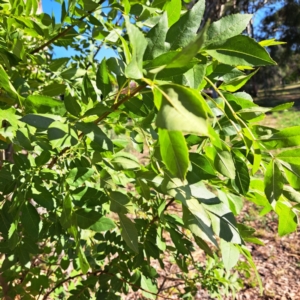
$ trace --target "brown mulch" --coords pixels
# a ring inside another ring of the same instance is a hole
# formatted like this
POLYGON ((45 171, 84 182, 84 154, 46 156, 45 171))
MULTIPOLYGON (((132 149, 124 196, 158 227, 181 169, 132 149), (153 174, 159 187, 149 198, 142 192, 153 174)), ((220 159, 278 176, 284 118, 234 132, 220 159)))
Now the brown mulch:
MULTIPOLYGON (((253 206, 247 202, 243 213, 239 217, 239 222, 257 229, 256 237, 264 242, 265 246, 250 244, 246 245, 251 252, 258 271, 262 281, 263 289, 263 293, 261 296, 258 284, 253 271, 250 278, 245 278, 244 286, 242 290, 238 292, 235 298, 231 297, 227 298, 224 297, 220 299, 233 300, 269 300, 273 299, 288 300, 300 300, 300 233, 299 231, 283 237, 279 237, 277 233, 277 219, 274 213, 260 218, 257 211, 256 213, 253 206)), ((182 291, 183 286, 181 281, 175 276, 181 271, 169 262, 170 258, 167 253, 164 259, 165 268, 162 270, 158 262, 153 260, 152 265, 160 275, 158 282, 163 297, 157 297, 156 300, 169 299, 180 299, 178 295, 178 291, 182 291)), ((199 285, 199 289, 197 294, 194 299, 208 300, 215 299, 210 297, 206 291, 199 285)), ((205 261, 205 256, 202 250, 193 254, 195 261, 205 261)), ((123 299, 146 299, 139 293, 131 293, 123 299)))
POLYGON ((277 217, 273 214, 267 215, 269 216, 259 217, 247 221, 244 215, 240 221, 244 221, 248 225, 258 229, 257 237, 261 239, 265 245, 263 246, 255 245, 251 244, 250 247, 253 258, 255 262, 262 281, 264 290, 261 297, 258 286, 252 287, 251 284, 246 284, 245 288, 239 293, 237 299, 265 299, 300 300, 300 233, 299 231, 283 237, 279 237, 277 233, 277 217))

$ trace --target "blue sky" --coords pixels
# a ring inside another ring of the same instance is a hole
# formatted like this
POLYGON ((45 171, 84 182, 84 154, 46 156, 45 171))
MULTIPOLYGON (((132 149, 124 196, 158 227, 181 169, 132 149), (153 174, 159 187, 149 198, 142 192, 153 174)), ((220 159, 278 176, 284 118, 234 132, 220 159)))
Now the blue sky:
MULTIPOLYGON (((54 15, 57 23, 61 22, 60 21, 61 15, 61 4, 54 0, 42 0, 43 10, 43 11, 51 16, 52 16, 52 12, 54 15)), ((54 47, 54 58, 63 57, 68 57, 72 55, 76 54, 75 50, 69 49, 68 50, 63 47, 54 47)), ((101 61, 104 57, 108 58, 114 56, 116 56, 116 53, 111 49, 104 47, 102 47, 97 56, 97 59, 101 61)))
MULTIPOLYGON (((44 0, 42 1, 43 5, 43 11, 51 16, 53 12, 57 22, 60 22, 61 12, 61 6, 57 1, 53 0, 44 0)), ((257 30, 262 19, 271 7, 278 9, 282 6, 283 1, 279 0, 274 4, 268 4, 266 5, 255 13, 254 18, 254 27, 257 30)), ((66 50, 65 48, 61 47, 55 47, 54 50, 54 57, 68 57, 75 54, 75 50, 66 50)), ((99 52, 97 56, 97 59, 102 60, 103 56, 107 58, 112 56, 116 56, 116 53, 111 49, 103 47, 99 52)))
MULTIPOLYGON (((253 24, 255 29, 256 27, 256 30, 259 30, 260 23, 262 19, 266 16, 271 8, 273 8, 276 10, 280 9, 284 4, 284 2, 283 0, 279 0, 274 3, 267 4, 265 5, 254 14, 254 20, 253 24)), ((276 36, 273 37, 276 38, 276 36)))

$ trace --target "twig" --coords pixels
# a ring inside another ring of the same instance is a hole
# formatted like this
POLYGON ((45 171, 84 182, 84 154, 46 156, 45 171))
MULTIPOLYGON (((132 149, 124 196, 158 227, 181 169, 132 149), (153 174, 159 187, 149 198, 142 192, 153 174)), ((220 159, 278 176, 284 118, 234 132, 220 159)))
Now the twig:
POLYGON ((140 91, 146 87, 146 85, 141 85, 136 88, 128 95, 123 98, 119 101, 113 105, 112 104, 111 110, 102 114, 98 119, 93 122, 96 124, 97 124, 107 117, 110 113, 118 109, 121 105, 127 101, 140 91))
MULTIPOLYGON (((99 44, 93 56, 93 61, 94 61, 97 55, 101 49, 103 45, 103 42, 99 44)), ((86 71, 92 64, 92 63, 93 62, 89 61, 86 67, 86 71)))
POLYGON ((157 292, 158 296, 157 294, 156 299, 158 299, 159 295, 159 294, 162 290, 164 285, 167 280, 167 279, 168 278, 164 277, 163 281, 158 290, 158 294, 157 292))
POLYGON ((53 292, 59 287, 64 284, 64 283, 74 279, 81 276, 88 275, 95 275, 99 273, 101 274, 104 271, 100 270, 97 270, 93 272, 89 272, 85 274, 81 273, 73 276, 71 276, 63 280, 58 283, 44 295, 43 300, 47 300, 48 296, 53 292))
MULTIPOLYGON (((44 295, 43 300, 47 300, 47 297, 59 287, 65 283, 78 277, 85 276, 83 275, 90 276, 97 275, 106 274, 110 276, 115 277, 116 275, 112 273, 106 272, 102 270, 97 270, 92 272, 88 272, 85 274, 81 273, 73 276, 71 276, 63 280, 58 283, 49 291, 44 295)), ((126 280, 121 278, 118 279, 132 286, 133 287, 138 288, 138 289, 153 295, 158 296, 164 299, 171 299, 171 298, 159 295, 157 294, 159 293, 154 293, 143 288, 137 285, 133 284, 126 280)))
POLYGON ((185 283, 183 282, 179 283, 178 283, 172 286, 167 287, 162 289, 162 291, 177 287, 178 286, 182 285, 185 283))
MULTIPOLYGON (((135 89, 128 95, 123 98, 118 102, 112 105, 111 109, 108 111, 102 114, 98 119, 93 122, 96 124, 97 124, 107 117, 108 115, 116 110, 125 102, 131 98, 140 91, 146 87, 146 85, 143 85, 139 86, 135 89)), ((59 157, 60 157, 66 153, 70 148, 71 147, 66 147, 68 148, 65 148, 56 156, 52 159, 48 166, 49 170, 50 168, 51 170, 56 163, 59 157)), ((80 138, 84 135, 80 133, 79 138, 80 138)))
MULTIPOLYGON (((74 28, 77 24, 73 24, 61 32, 45 43, 39 47, 31 51, 30 54, 34 54, 38 52, 46 47, 50 45, 55 41, 60 38, 66 35, 70 30, 74 28)), ((77 20, 75 21, 79 22, 83 21, 86 17, 90 16, 92 13, 96 11, 98 7, 97 7, 90 11, 88 11, 88 13, 77 20)), ((100 0, 98 4, 100 5, 104 3, 106 1, 104 0, 100 0)))
MULTIPOLYGON (((175 198, 172 198, 167 204, 164 209, 163 212, 165 212, 170 205, 175 201, 175 198)), ((148 225, 146 229, 147 230, 159 217, 157 214, 151 221, 148 225)))

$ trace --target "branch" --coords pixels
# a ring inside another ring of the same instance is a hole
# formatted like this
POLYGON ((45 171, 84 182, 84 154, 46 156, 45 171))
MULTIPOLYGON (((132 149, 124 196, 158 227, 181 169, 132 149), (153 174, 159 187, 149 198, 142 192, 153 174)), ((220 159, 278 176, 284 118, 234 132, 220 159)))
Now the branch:
POLYGON ((124 103, 134 96, 136 94, 146 87, 146 85, 142 85, 140 86, 139 86, 133 90, 132 91, 129 95, 126 96, 116 103, 111 107, 111 111, 106 112, 101 115, 98 119, 93 122, 96 124, 97 124, 107 117, 110 113, 116 110, 124 103))
MULTIPOLYGON (((93 55, 93 61, 94 61, 97 55, 101 49, 103 45, 103 42, 99 44, 96 50, 93 55)), ((89 61, 86 67, 86 71, 92 64, 92 63, 93 62, 89 61)))
MULTIPOLYGON (((110 110, 110 111, 103 113, 98 119, 93 122, 96 124, 97 124, 107 117, 110 114, 116 110, 125 102, 131 98, 136 94, 146 87, 146 85, 141 85, 136 88, 128 95, 123 98, 118 102, 113 105, 112 106, 110 110)), ((71 147, 66 147, 68 148, 65 148, 56 156, 52 159, 48 166, 49 170, 50 168, 51 170, 56 163, 58 159, 58 157, 60 157, 67 152, 70 148, 71 147)), ((80 138, 84 135, 82 134, 78 136, 80 138)))
MULTIPOLYGON (((144 231, 146 233, 149 228, 155 221, 159 219, 159 217, 157 214, 148 224, 144 231)), ((164 209, 163 212, 165 212, 170 205, 175 201, 175 198, 172 198, 167 204, 164 209)), ((145 235, 146 237, 146 234, 145 235)))
MULTIPOLYGON (((59 287, 64 284, 64 283, 76 278, 79 277, 86 275, 86 276, 101 275, 102 273, 110 276, 115 277, 116 275, 112 273, 103 271, 104 270, 97 270, 92 272, 88 272, 85 274, 81 273, 73 276, 71 276, 63 280, 58 283, 49 291, 45 294, 42 300, 47 300, 48 296, 53 292, 59 287)), ((137 285, 133 284, 126 280, 121 278, 119 278, 121 281, 126 283, 133 287, 137 288, 143 291, 153 295, 158 296, 165 299, 171 299, 171 298, 159 295, 156 293, 151 292, 137 285)))
POLYGON ((97 270, 93 272, 89 272, 85 274, 81 273, 73 276, 71 276, 63 280, 58 283, 49 291, 45 294, 42 300, 47 300, 49 295, 53 292, 59 287, 64 284, 64 283, 76 278, 79 277, 86 275, 95 275, 99 273, 101 274, 104 271, 100 270, 97 270))
MULTIPOLYGON (((53 43, 55 41, 60 38, 64 36, 72 29, 76 26, 78 25, 76 24, 70 26, 55 36, 47 42, 45 43, 39 47, 31 51, 30 54, 34 54, 38 52, 46 47, 47 47, 53 43)), ((98 7, 97 7, 90 11, 88 11, 88 13, 77 20, 75 20, 80 22, 82 21, 87 17, 91 15, 92 13, 96 11, 98 7)), ((98 4, 101 5, 106 1, 104 0, 100 0, 98 4)))
MULTIPOLYGON (((163 211, 164 213, 168 208, 175 200, 175 198, 172 198, 166 205, 163 211)), ((149 225, 148 227, 152 225, 159 217, 160 216, 156 215, 149 224, 149 225)))
POLYGON ((177 287, 186 283, 182 282, 180 283, 178 283, 172 286, 166 287, 161 290, 163 291, 173 288, 177 287))

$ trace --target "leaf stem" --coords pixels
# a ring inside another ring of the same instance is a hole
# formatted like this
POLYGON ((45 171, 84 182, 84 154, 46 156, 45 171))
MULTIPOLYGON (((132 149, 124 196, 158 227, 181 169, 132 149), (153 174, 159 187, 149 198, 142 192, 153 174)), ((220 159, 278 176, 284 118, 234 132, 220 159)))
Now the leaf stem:
MULTIPOLYGON (((81 273, 73 276, 71 276, 63 280, 58 283, 52 288, 44 295, 43 300, 47 300, 49 295, 66 282, 67 282, 76 278, 79 277, 86 275, 87 276, 92 276, 96 275, 98 276, 102 274, 106 274, 113 277, 116 277, 116 275, 112 273, 101 270, 96 270, 92 272, 88 272, 85 274, 81 273)), ((158 296, 164 299, 171 299, 171 298, 160 295, 158 293, 154 293, 143 288, 126 280, 122 278, 117 278, 120 280, 128 284, 133 287, 137 288, 143 291, 153 295, 156 296, 158 296)))
MULTIPOLYGON (((123 98, 118 102, 112 105, 110 111, 108 111, 102 114, 99 118, 94 121, 95 124, 97 124, 103 120, 110 114, 116 110, 124 103, 131 98, 140 91, 146 87, 146 85, 141 85, 136 88, 128 95, 123 98)), ((66 147, 68 148, 65 148, 56 156, 52 159, 48 166, 49 170, 50 168, 51 170, 56 163, 59 157, 60 157, 67 152, 70 148, 71 147, 66 147)), ((79 139, 83 137, 83 133, 82 132, 79 136, 79 139)))

